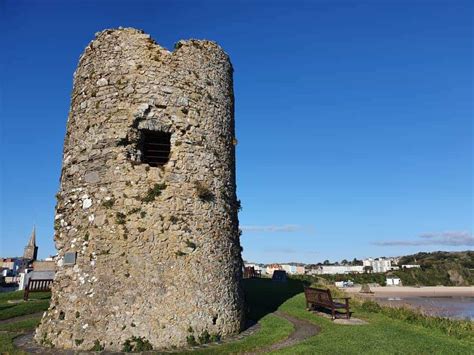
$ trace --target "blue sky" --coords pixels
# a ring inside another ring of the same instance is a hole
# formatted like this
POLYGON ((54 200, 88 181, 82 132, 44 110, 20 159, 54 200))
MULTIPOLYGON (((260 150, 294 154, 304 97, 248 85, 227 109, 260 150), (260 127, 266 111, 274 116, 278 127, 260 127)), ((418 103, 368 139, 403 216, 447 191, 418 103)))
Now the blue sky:
POLYGON ((243 206, 240 218, 244 259, 261 262, 340 260, 344 258, 406 254, 419 251, 473 249, 472 225, 473 217, 473 130, 472 126, 473 108, 473 4, 468 1, 137 1, 44 1, 0 0, 1 51, 0 108, 1 125, 0 256, 20 255, 33 227, 36 223, 40 257, 55 253, 53 241, 54 196, 58 189, 62 149, 73 75, 80 54, 98 31, 119 26, 141 28, 168 50, 180 39, 203 38, 217 41, 231 57, 235 71, 238 194, 243 206))

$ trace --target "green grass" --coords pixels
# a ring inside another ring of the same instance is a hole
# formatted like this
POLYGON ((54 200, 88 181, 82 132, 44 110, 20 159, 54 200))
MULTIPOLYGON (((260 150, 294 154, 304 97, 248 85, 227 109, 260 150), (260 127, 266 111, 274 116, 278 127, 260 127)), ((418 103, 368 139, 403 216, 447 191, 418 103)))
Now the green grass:
POLYGON ((268 346, 278 341, 286 338, 293 330, 292 324, 287 321, 270 314, 268 314, 260 320, 261 329, 256 334, 249 336, 242 340, 226 344, 210 349, 204 349, 191 352, 184 352, 184 354, 224 354, 245 352, 254 350, 264 346, 268 346))
POLYGON ((0 324, 0 331, 15 332, 20 332, 29 331, 35 329, 38 325, 41 319, 41 317, 36 317, 32 318, 21 320, 11 323, 4 324, 0 324))
MULTIPOLYGON (((12 292, 8 292, 0 293, 0 304, 4 304, 11 300, 19 300, 23 299, 24 292, 22 291, 16 291, 12 292)), ((30 293, 30 299, 50 299, 51 295, 51 292, 37 292, 33 293, 30 293)))
POLYGON ((49 304, 49 299, 31 299, 25 302, 8 304, 6 303, 0 303, 0 320, 7 319, 15 317, 23 316, 23 315, 35 313, 48 310, 49 304))
POLYGON ((40 294, 36 297, 30 298, 30 301, 26 302, 22 302, 22 298, 17 298, 16 292, 12 294, 11 299, 0 299, 0 320, 15 317, 20 315, 32 313, 36 312, 35 307, 39 307, 39 304, 47 305, 49 302, 50 294, 40 294), (33 308, 31 306, 34 304, 33 308))
POLYGON ((463 320, 456 320, 440 317, 429 316, 415 310, 405 307, 397 307, 381 306, 369 299, 359 303, 360 311, 367 311, 373 313, 380 313, 390 318, 404 321, 413 324, 420 325, 426 328, 431 328, 439 330, 448 335, 461 339, 474 341, 474 322, 463 320))
MULTIPOLYGON (((261 329, 254 334, 238 341, 192 352, 184 352, 184 354, 219 354, 240 353, 264 348, 287 337, 293 330, 291 323, 272 314, 277 309, 297 318, 304 319, 317 325, 322 329, 320 333, 295 346, 273 352, 277 354, 435 354, 473 354, 474 340, 468 333, 457 333, 462 339, 448 335, 442 325, 438 326, 436 320, 428 322, 415 322, 411 319, 399 319, 393 315, 377 312, 365 307, 359 302, 354 302, 353 309, 355 317, 366 320, 369 324, 365 325, 351 326, 336 324, 329 320, 306 311, 304 297, 302 293, 303 285, 299 280, 290 280, 286 283, 275 283, 267 279, 251 279, 244 282, 249 318, 258 320, 261 329)), ((37 309, 47 305, 49 295, 32 295, 38 299, 27 303, 9 304, 7 299, 21 299, 21 293, 0 294, 0 319, 5 319, 13 314, 20 315, 35 313, 37 309)), ((20 354, 13 346, 13 338, 23 332, 33 330, 39 322, 39 318, 33 318, 0 325, 0 353, 20 354)))
POLYGON ((34 329, 39 321, 39 319, 36 319, 36 322, 30 322, 28 325, 22 321, 20 325, 16 325, 16 322, 8 325, 1 325, 2 328, 0 332, 0 354, 14 355, 25 354, 25 352, 15 348, 13 344, 13 339, 22 334, 22 332, 26 331, 30 331, 34 329), (12 329, 11 331, 8 329, 12 329))
POLYGON ((3 320, 24 315, 35 313, 47 310, 49 306, 49 300, 51 296, 51 292, 45 292, 31 293, 28 301, 22 301, 23 297, 23 291, 16 291, 12 292, 0 293, 0 320, 3 320), (19 302, 17 303, 11 303, 8 301, 19 302))
POLYGON ((0 333, 0 354, 6 354, 11 355, 24 354, 24 352, 20 351, 19 350, 14 348, 13 341, 13 339, 19 334, 13 333, 0 333))
MULTIPOLYGON (((17 291, 15 292, 10 292, 0 293, 0 320, 3 320, 35 313, 43 311, 47 309, 49 305, 50 292, 45 292, 31 293, 29 301, 23 302, 23 291, 17 291), (19 301, 19 303, 9 303, 9 301, 19 301)), ((0 324, 0 354, 10 354, 14 355, 19 354, 24 354, 24 352, 14 348, 13 343, 13 339, 24 332, 34 330, 39 323, 41 317, 35 317, 4 324, 0 324)))
POLYGON ((3 303, 10 300, 18 300, 23 299, 23 291, 14 291, 12 292, 4 292, 0 293, 0 302, 3 303))
POLYGON ((261 279, 248 279, 244 280, 244 288, 246 301, 248 309, 247 312, 250 319, 257 320, 269 313, 276 311, 285 301, 297 294, 303 292, 303 284, 298 280, 289 279, 286 283, 278 283, 268 279, 263 278, 261 279))
POLYGON ((369 321, 368 325, 349 326, 338 324, 334 324, 331 320, 316 316, 305 310, 305 304, 304 295, 300 294, 285 302, 279 309, 300 319, 305 319, 321 327, 321 333, 300 344, 287 349, 283 349, 275 353, 282 354, 327 354, 331 353, 338 354, 426 354, 430 353, 437 354, 471 354, 474 347, 474 342, 456 339, 445 334, 439 329, 429 329, 419 325, 411 324, 401 320, 394 320, 382 314, 365 312, 358 307, 354 307, 354 316, 369 321))
POLYGON ((0 309, 0 320, 3 320, 24 315, 31 314, 47 310, 49 306, 49 300, 45 299, 39 300, 31 300, 24 303, 13 304, 6 308, 0 309))

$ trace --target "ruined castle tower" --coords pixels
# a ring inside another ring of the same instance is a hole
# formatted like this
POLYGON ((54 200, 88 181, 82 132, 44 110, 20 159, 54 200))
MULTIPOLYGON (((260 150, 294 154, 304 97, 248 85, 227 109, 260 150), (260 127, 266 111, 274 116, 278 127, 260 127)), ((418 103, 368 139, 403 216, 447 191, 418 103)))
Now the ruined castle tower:
POLYGON ((243 323, 243 298, 240 285, 242 263, 238 227, 235 175, 235 151, 232 67, 227 54, 214 42, 191 40, 178 42, 174 51, 170 52, 159 46, 147 35, 135 29, 119 29, 100 32, 82 54, 74 79, 74 86, 64 145, 62 173, 55 218, 55 240, 60 259, 53 287, 52 303, 36 332, 36 341, 61 348, 90 349, 94 346, 112 350, 121 350, 125 342, 135 336, 150 342, 155 349, 173 346, 186 346, 187 337, 206 334, 223 336, 240 331, 243 323))

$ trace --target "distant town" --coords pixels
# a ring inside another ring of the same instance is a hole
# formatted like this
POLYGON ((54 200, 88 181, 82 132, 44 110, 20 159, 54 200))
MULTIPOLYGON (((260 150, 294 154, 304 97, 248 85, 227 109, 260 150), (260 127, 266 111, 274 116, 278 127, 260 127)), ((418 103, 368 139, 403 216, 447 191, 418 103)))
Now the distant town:
POLYGON ((24 249, 23 256, 2 258, 0 284, 4 287, 18 287, 18 290, 23 290, 28 283, 28 279, 53 279, 55 274, 57 258, 54 255, 43 260, 37 260, 38 251, 38 247, 36 244, 36 231, 34 227, 33 229, 28 242, 24 249))
MULTIPOLYGON (((283 270, 289 275, 310 275, 314 276, 319 275, 350 275, 366 273, 385 273, 402 269, 420 268, 420 265, 414 264, 405 264, 399 265, 401 257, 379 257, 375 258, 368 258, 360 260, 354 258, 352 261, 344 260, 332 263, 326 259, 323 263, 311 264, 306 264, 293 262, 291 263, 278 263, 264 264, 249 262, 244 262, 245 268, 252 268, 258 275, 272 277, 275 270, 283 270)), ((391 286, 398 286, 402 284, 400 278, 388 275, 384 284, 391 286)), ((353 284, 349 281, 336 282, 336 286, 349 286, 353 284)))
POLYGON ((264 264, 249 262, 244 262, 246 267, 252 267, 263 275, 267 275, 271 276, 275 270, 284 270, 287 274, 294 275, 324 275, 347 274, 374 273, 383 273, 402 269, 419 268, 421 265, 413 264, 407 264, 399 265, 400 257, 378 257, 376 258, 368 258, 360 260, 354 259, 351 261, 344 260, 332 263, 327 260, 322 263, 313 264, 295 263, 297 262, 287 263, 278 263, 264 264))
MULTIPOLYGON (((375 273, 388 273, 392 271, 420 268, 418 264, 400 264, 402 257, 377 257, 373 258, 358 259, 354 258, 351 262, 345 259, 339 262, 331 263, 328 259, 321 263, 311 264, 307 264, 295 262, 285 263, 274 263, 266 264, 244 261, 244 267, 259 276, 272 277, 276 270, 284 271, 289 275, 308 275, 312 276, 323 275, 348 275, 375 273)), ((42 260, 37 260, 38 247, 36 244, 36 232, 34 227, 27 245, 25 246, 23 256, 19 256, 2 258, 0 283, 4 286, 18 287, 19 290, 23 290, 28 283, 28 279, 53 279, 56 268, 56 263, 60 262, 56 256, 51 256, 42 260)), ((399 278, 388 275, 386 281, 386 285, 398 286, 402 284, 399 278)))
MULTIPOLYGON (((438 285, 449 286, 465 286, 474 284, 473 267, 474 253, 470 251, 460 252, 444 252, 443 251, 428 253, 421 252, 414 255, 390 257, 373 257, 358 259, 336 261, 332 262, 328 260, 312 264, 308 264, 296 262, 280 263, 263 263, 244 261, 243 277, 262 277, 273 278, 275 271, 282 271, 288 276, 308 278, 322 278, 338 287, 349 287, 359 284, 369 284, 375 286, 434 286, 438 285)), ((24 290, 30 279, 53 280, 57 267, 64 263, 56 254, 38 261, 38 247, 36 243, 36 232, 34 227, 26 245, 22 256, 1 257, 0 283, 2 290, 24 290)))

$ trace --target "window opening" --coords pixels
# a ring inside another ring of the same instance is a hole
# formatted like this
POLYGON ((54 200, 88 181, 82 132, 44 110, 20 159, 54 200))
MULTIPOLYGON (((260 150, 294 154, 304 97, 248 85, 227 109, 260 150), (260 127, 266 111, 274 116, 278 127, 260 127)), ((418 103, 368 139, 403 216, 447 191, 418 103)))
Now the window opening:
POLYGON ((142 161, 153 167, 161 166, 167 163, 169 159, 171 145, 170 141, 171 137, 170 133, 156 131, 142 130, 143 136, 143 157, 142 161))

